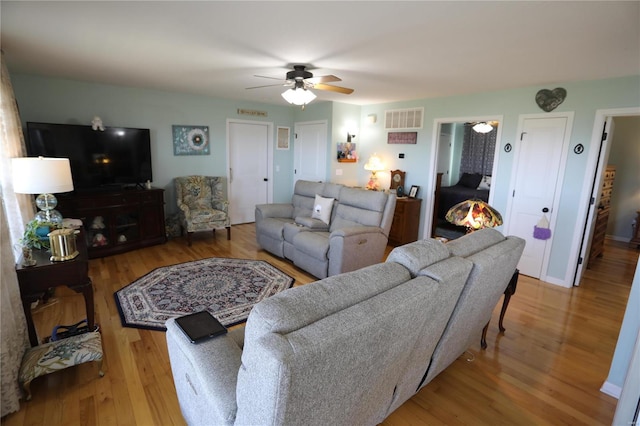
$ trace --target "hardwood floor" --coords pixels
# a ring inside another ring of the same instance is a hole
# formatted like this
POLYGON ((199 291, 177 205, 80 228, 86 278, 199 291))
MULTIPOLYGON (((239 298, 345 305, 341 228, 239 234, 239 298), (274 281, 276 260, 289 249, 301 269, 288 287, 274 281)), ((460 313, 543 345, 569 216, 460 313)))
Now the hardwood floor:
MULTIPOLYGON (((487 338, 488 350, 482 351, 479 342, 383 422, 384 426, 405 425, 469 424, 474 425, 611 424, 617 400, 599 391, 608 374, 639 253, 623 244, 612 242, 607 244, 604 256, 586 273, 580 288, 565 289, 522 276, 505 317, 506 334, 498 333, 497 321, 500 305, 495 309, 487 338)), ((296 286, 316 280, 293 265, 256 248, 253 224, 233 226, 231 242, 221 232, 213 239, 209 233, 196 234, 191 248, 182 237, 162 245, 90 261, 90 272, 95 288, 96 321, 101 325, 105 355, 105 377, 98 378, 97 365, 84 364, 37 379, 31 384, 33 399, 23 403, 20 411, 4 418, 1 425, 183 425, 170 370, 164 333, 122 327, 112 293, 156 267, 214 256, 267 260, 296 279, 296 286)), ((85 316, 82 296, 59 287, 52 301, 35 309, 34 320, 41 336, 48 335, 56 324, 73 324, 85 316)))

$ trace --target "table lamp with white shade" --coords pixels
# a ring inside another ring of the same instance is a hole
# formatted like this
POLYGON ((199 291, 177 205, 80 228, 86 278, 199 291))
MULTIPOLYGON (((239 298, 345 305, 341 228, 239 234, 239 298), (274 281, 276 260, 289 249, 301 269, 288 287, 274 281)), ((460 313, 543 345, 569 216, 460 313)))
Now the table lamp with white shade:
POLYGON ((381 171, 386 169, 380 158, 375 152, 369 159, 364 166, 364 170, 371 171, 371 175, 367 184, 366 188, 370 190, 380 190, 380 186, 375 172, 381 171))
POLYGON ((62 227, 62 215, 56 210, 57 200, 53 194, 68 192, 74 190, 69 159, 65 158, 47 158, 41 157, 25 157, 12 159, 13 185, 15 193, 32 194, 40 194, 36 199, 36 204, 40 211, 36 214, 35 219, 42 222, 50 222, 62 227))

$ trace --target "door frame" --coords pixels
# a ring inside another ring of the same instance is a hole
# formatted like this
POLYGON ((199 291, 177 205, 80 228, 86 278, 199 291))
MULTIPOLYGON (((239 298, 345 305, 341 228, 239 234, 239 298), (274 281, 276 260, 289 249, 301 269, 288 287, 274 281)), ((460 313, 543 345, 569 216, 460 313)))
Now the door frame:
MULTIPOLYGON (((488 116, 470 116, 439 118, 435 118, 433 123, 432 141, 431 154, 429 168, 435 172, 428 175, 428 181, 426 186, 429 190, 428 195, 423 195, 423 201, 425 201, 423 239, 427 239, 431 238, 431 231, 433 223, 433 219, 435 200, 434 196, 437 177, 437 167, 441 128, 441 124, 452 123, 461 123, 477 121, 498 121, 499 123, 496 135, 496 144, 494 152, 494 158, 492 170, 492 185, 494 189, 498 180, 493 178, 497 175, 499 161, 500 159, 502 131, 504 124, 504 119, 503 115, 492 115, 488 116)), ((489 195, 489 205, 493 201, 494 191, 492 190, 489 195)))
MULTIPOLYGON (((584 176, 591 179, 584 179, 580 200, 581 201, 576 217, 580 219, 576 221, 573 243, 570 250, 569 265, 577 265, 573 268, 567 268, 567 281, 574 286, 579 286, 585 266, 584 262, 579 263, 580 259, 584 257, 582 252, 588 244, 589 234, 584 230, 590 228, 595 218, 590 202, 591 197, 595 197, 600 188, 593 188, 593 180, 599 181, 604 173, 606 159, 603 153, 607 151, 608 146, 603 145, 600 150, 603 129, 607 120, 611 118, 629 116, 640 116, 640 107, 630 107, 626 108, 604 109, 596 110, 586 168, 584 176)), ((605 144, 610 144, 612 140, 606 140, 605 144)))
MULTIPOLYGON (((551 209, 550 229, 554 230, 557 221, 564 180, 566 172, 566 166, 569 155, 569 145, 571 141, 575 111, 567 111, 566 112, 527 114, 519 114, 517 131, 514 140, 516 142, 520 142, 520 136, 524 130, 524 123, 526 119, 566 118, 567 120, 563 138, 563 144, 557 178, 554 193, 554 197, 551 209)), ((521 145, 520 143, 514 143, 513 163, 509 185, 509 191, 512 195, 507 197, 507 205, 505 218, 504 229, 509 229, 510 222, 512 218, 513 196, 515 189, 521 145)), ((552 230, 552 235, 546 245, 539 279, 559 286, 570 287, 566 278, 563 280, 556 279, 547 275, 549 261, 553 245, 555 233, 552 230)))
POLYGON ((267 126, 267 175, 268 180, 267 191, 267 203, 273 203, 273 168, 274 134, 274 123, 265 121, 253 120, 244 120, 232 118, 228 118, 226 121, 226 165, 225 170, 227 185, 227 198, 231 199, 231 172, 230 168, 231 160, 230 139, 229 137, 230 133, 229 129, 231 124, 262 125, 267 126))

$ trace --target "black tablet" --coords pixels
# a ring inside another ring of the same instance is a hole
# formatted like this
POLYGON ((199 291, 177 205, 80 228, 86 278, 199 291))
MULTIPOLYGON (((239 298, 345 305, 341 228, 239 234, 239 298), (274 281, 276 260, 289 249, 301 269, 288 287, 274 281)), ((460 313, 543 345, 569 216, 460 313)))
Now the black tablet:
POLYGON ((204 339, 224 334, 227 332, 227 328, 223 325, 213 316, 207 311, 199 312, 176 318, 176 322, 181 329, 192 343, 196 343, 204 339))

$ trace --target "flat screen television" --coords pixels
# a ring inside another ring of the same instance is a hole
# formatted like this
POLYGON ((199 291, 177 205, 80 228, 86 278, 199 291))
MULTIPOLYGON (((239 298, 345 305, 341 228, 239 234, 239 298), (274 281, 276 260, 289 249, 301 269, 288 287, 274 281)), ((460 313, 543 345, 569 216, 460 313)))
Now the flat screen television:
POLYGON ((149 129, 106 127, 104 131, 93 130, 92 126, 27 122, 27 152, 29 156, 69 158, 75 191, 107 190, 140 185, 148 180, 152 180, 150 133, 149 129))

